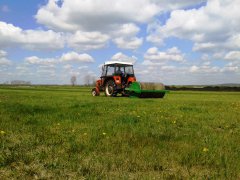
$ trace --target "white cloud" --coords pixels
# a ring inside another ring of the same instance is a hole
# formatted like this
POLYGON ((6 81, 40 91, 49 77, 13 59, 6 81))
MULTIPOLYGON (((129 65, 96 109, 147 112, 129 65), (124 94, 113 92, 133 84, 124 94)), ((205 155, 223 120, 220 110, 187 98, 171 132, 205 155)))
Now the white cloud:
POLYGON ((87 70, 88 68, 88 66, 81 66, 77 68, 80 70, 87 70))
POLYGON ((94 62, 94 60, 90 55, 86 54, 79 54, 73 51, 62 54, 61 56, 58 56, 50 58, 45 58, 34 56, 27 57, 25 58, 23 63, 17 64, 14 73, 16 77, 26 79, 26 78, 33 83, 42 84, 69 84, 70 82, 70 77, 73 75, 81 76, 77 78, 81 78, 84 74, 84 73, 88 73, 90 72, 89 68, 85 64, 85 63, 94 62), (83 63, 82 66, 77 66, 81 64, 79 63, 83 63))
POLYGON ((56 75, 55 72, 57 72, 53 69, 37 69, 36 74, 40 75, 51 76, 55 76, 56 75))
POLYGON ((18 45, 27 49, 36 50, 53 50, 60 49, 64 47, 64 39, 61 33, 57 33, 51 30, 46 31, 40 30, 22 30, 22 29, 11 24, 8 24, 4 22, 0 21, 0 47, 3 47, 14 46, 18 45))
POLYGON ((7 58, 7 52, 2 50, 0 50, 0 66, 8 66, 12 64, 12 62, 8 59, 7 58))
POLYGON ((174 71, 178 68, 175 66, 165 65, 161 67, 161 71, 169 71, 167 72, 171 71, 174 71))
POLYGON ((63 49, 66 43, 69 47, 80 51, 84 51, 86 50, 103 48, 107 43, 109 39, 108 35, 97 32, 85 32, 77 31, 73 34, 69 33, 57 33, 51 30, 44 31, 42 30, 24 30, 11 24, 9 24, 0 21, 0 47, 11 47, 13 46, 22 47, 29 50, 48 50, 46 51, 54 50, 63 49))
POLYGON ((55 33, 54 31, 50 30, 46 31, 38 30, 25 30, 24 33, 25 39, 24 37, 23 43, 24 47, 28 49, 39 50, 50 50, 48 49, 55 50, 64 48, 64 38, 62 34, 60 33, 55 33))
POLYGON ((68 70, 70 70, 74 67, 72 65, 68 64, 67 64, 63 66, 63 69, 68 70))
POLYGON ((144 0, 130 0, 132 1, 124 0, 115 1, 109 0, 100 0, 102 1, 90 0, 81 1, 75 0, 67 0, 63 1, 62 6, 58 6, 55 0, 49 0, 47 4, 39 9, 35 17, 36 17, 38 23, 46 25, 48 27, 64 31, 75 31, 77 30, 98 31, 101 29, 107 30, 116 24, 124 24, 130 22, 136 22, 141 23, 148 22, 154 16, 159 13, 159 7, 154 3, 150 1, 144 0))
POLYGON ((142 65, 147 66, 153 68, 158 68, 160 66, 166 65, 166 61, 158 61, 144 60, 142 64, 142 65))
POLYGON ((63 31, 75 31, 80 30, 95 31, 111 29, 113 25, 120 24, 125 24, 130 22, 137 23, 146 23, 150 21, 155 16, 162 12, 181 7, 185 7, 189 5, 197 4, 204 1, 202 0, 196 0, 193 2, 189 0, 184 0, 180 2, 167 1, 145 0, 120 0, 116 1, 108 0, 86 0, 82 1, 76 0, 68 0, 62 1, 61 5, 58 5, 59 0, 49 0, 47 4, 39 9, 35 17, 38 23, 43 24, 51 28, 63 31))
POLYGON ((193 49, 195 51, 202 51, 207 52, 212 50, 213 49, 217 48, 219 45, 215 43, 209 42, 205 42, 207 43, 195 43, 193 49))
POLYGON ((110 39, 116 44, 118 48, 134 50, 138 48, 143 44, 143 37, 137 37, 138 32, 140 31, 139 24, 145 24, 151 22, 154 18, 156 16, 163 12, 174 9, 200 3, 205 0, 197 0, 193 2, 189 0, 184 0, 180 2, 174 2, 172 1, 164 2, 153 0, 120 0, 116 1, 108 0, 84 0, 86 1, 70 0, 61 1, 59 0, 49 0, 46 5, 40 7, 35 17, 38 23, 42 24, 51 29, 63 32, 70 32, 74 34, 68 39, 69 46, 79 51, 84 50, 103 48, 109 39, 110 39))
POLYGON ((189 71, 193 73, 194 73, 199 71, 199 67, 198 67, 195 65, 194 65, 190 67, 189 71))
MULTIPOLYGON (((60 57, 48 58, 42 58, 35 56, 26 57, 24 62, 28 65, 39 65, 37 66, 47 68, 47 67, 51 68, 54 68, 56 64, 59 64, 65 62, 71 63, 75 63, 79 62, 86 63, 94 62, 94 59, 90 55, 85 53, 81 54, 79 54, 73 51, 65 53, 60 57)), ((69 69, 74 66, 67 64, 62 67, 65 69, 69 69)))
POLYGON ((3 58, 7 56, 7 52, 2 50, 0 50, 0 58, 3 58))
POLYGON ((181 2, 169 2, 165 3, 153 0, 133 0, 129 1, 125 0, 114 1, 108 0, 97 1, 93 0, 80 1, 74 0, 67 0, 63 1, 57 0, 49 0, 45 6, 40 7, 35 17, 38 23, 42 24, 53 30, 24 30, 11 24, 0 22, 0 47, 13 46, 18 46, 32 50, 54 50, 63 49, 65 44, 69 47, 79 51, 84 51, 94 49, 99 49, 105 47, 110 39, 116 44, 118 48, 134 50, 140 47, 143 42, 143 37, 136 37, 140 30, 137 24, 149 23, 157 15, 162 12, 172 9, 199 3, 203 1, 201 0, 196 1, 193 3, 188 0, 185 0, 181 2))
POLYGON ((235 66, 227 66, 223 68, 219 71, 224 72, 236 73, 239 72, 239 67, 235 66))
POLYGON ((74 34, 68 35, 67 42, 69 47, 71 47, 80 51, 82 51, 92 49, 97 49, 102 48, 107 45, 106 44, 109 39, 109 36, 105 34, 103 34, 99 32, 86 32, 76 31, 74 34))
POLYGON ((29 56, 31 57, 26 57, 25 59, 25 63, 27 63, 29 65, 36 65, 49 66, 53 65, 57 63, 57 60, 54 58, 40 58, 36 56, 29 56))
POLYGON ((235 73, 235 74, 240 76, 240 61, 238 60, 234 60, 236 61, 233 61, 225 65, 220 71, 223 72, 231 73, 235 73))
POLYGON ((163 45, 164 40, 162 36, 159 32, 159 30, 161 27, 161 22, 157 19, 153 20, 155 21, 149 23, 147 26, 147 30, 148 36, 147 35, 146 40, 153 43, 157 45, 163 45))
POLYGON ((222 67, 216 66, 210 66, 210 64, 202 63, 204 64, 198 65, 199 66, 194 65, 190 67, 189 72, 193 73, 197 73, 202 75, 205 74, 209 74, 207 75, 211 74, 211 75, 215 74, 219 74, 219 76, 224 76, 224 75, 220 73, 226 73, 224 72, 231 73, 238 73, 240 69, 239 68, 238 66, 232 63, 230 63, 222 67))
POLYGON ((198 9, 176 10, 172 11, 168 20, 167 20, 165 25, 160 25, 156 26, 154 30, 151 31, 147 39, 152 42, 156 39, 161 42, 168 37, 176 37, 181 38, 188 39, 194 42, 194 50, 197 51, 209 52, 211 51, 215 52, 238 49, 240 49, 240 34, 239 36, 240 28, 240 15, 239 11, 240 7, 240 4, 238 0, 209 0, 206 5, 198 9))
POLYGON ((127 49, 131 49, 133 50, 138 48, 142 45, 143 41, 143 40, 144 39, 135 37, 129 38, 120 37, 113 40, 113 41, 117 46, 118 48, 127 49))
POLYGON ((128 37, 135 36, 140 30, 140 29, 136 24, 132 23, 129 23, 125 24, 119 25, 115 27, 113 32, 111 32, 113 35, 117 37, 122 36, 128 37))
POLYGON ((225 55, 224 59, 229 60, 233 60, 233 61, 237 60, 240 61, 240 51, 232 51, 230 52, 229 52, 225 55))
POLYGON ((16 66, 16 70, 17 70, 22 73, 26 73, 29 69, 27 66, 21 65, 20 66, 16 66))
MULTIPOLYGON (((41 78, 50 73, 53 78, 46 82, 60 83, 69 81, 71 74, 81 75, 89 71, 90 73, 92 67, 84 66, 88 62, 94 62, 94 58, 84 51, 103 48, 108 47, 110 51, 114 50, 108 46, 114 43, 118 48, 125 49, 134 50, 140 47, 143 43, 145 39, 145 29, 147 25, 148 36, 146 40, 160 45, 164 45, 164 40, 169 37, 177 37, 179 42, 183 39, 191 40, 193 44, 192 50, 204 52, 202 55, 193 51, 193 56, 189 53, 188 48, 184 42, 182 46, 186 55, 176 47, 165 50, 155 47, 149 48, 145 53, 143 62, 135 64, 136 73, 142 78, 147 81, 164 81, 174 84, 187 84, 195 82, 204 82, 208 83, 228 80, 239 81, 240 66, 239 62, 240 52, 240 16, 239 12, 240 6, 238 0, 210 0, 203 6, 196 9, 188 8, 181 8, 197 4, 205 0, 183 0, 179 1, 173 0, 166 1, 154 0, 120 0, 116 1, 108 0, 86 0, 82 1, 74 0, 47 0, 45 6, 40 7, 35 17, 38 23, 45 26, 38 29, 25 29, 0 21, 0 49, 6 49, 10 47, 21 47, 28 50, 69 50, 64 54, 51 58, 41 58, 39 52, 36 56, 26 57, 23 63, 13 63, 9 60, 5 51, 0 51, 0 65, 4 71, 1 75, 1 79, 10 69, 17 77, 18 73, 22 73, 22 77, 30 77, 30 74, 38 74, 30 78, 38 77, 38 80, 44 82, 41 78), (164 12, 169 12, 170 16, 167 14, 161 14, 164 12), (16 65, 16 68, 12 68, 11 64, 16 65), (185 60, 193 57, 192 61, 185 60), (46 26, 50 30, 43 30, 46 26), (58 73, 58 78, 53 77, 58 73), (13 72, 14 69, 17 73, 13 72)), ((136 57, 119 52, 112 56, 111 60, 121 61, 136 62, 136 57)), ((134 51, 140 57, 141 52, 134 51)), ((170 40, 170 43, 175 42, 175 38, 170 40)), ((143 48, 150 47, 147 43, 143 48)), ((47 54, 41 54, 45 57, 47 54)))
POLYGON ((180 62, 184 62, 184 54, 176 47, 171 48, 166 51, 167 52, 159 51, 157 47, 153 47, 148 49, 144 56, 145 61, 159 62, 164 61, 171 61, 180 62))
POLYGON ((11 61, 5 58, 0 58, 0 65, 11 65, 12 64, 11 61))
POLYGON ((119 52, 117 53, 111 57, 112 62, 113 61, 117 61, 128 62, 134 63, 138 60, 137 59, 135 56, 131 56, 131 57, 126 55, 121 52, 119 52))
POLYGON ((180 66, 174 66, 169 62, 160 64, 154 65, 154 63, 145 64, 138 64, 135 67, 135 71, 138 81, 149 82, 161 82, 165 84, 173 84, 177 85, 190 84, 219 84, 229 82, 240 83, 239 77, 240 73, 239 63, 230 63, 222 67, 216 65, 212 65, 206 62, 198 64, 183 64, 180 66))
POLYGON ((142 45, 143 41, 143 38, 141 38, 137 37, 137 34, 140 30, 140 28, 135 25, 136 24, 130 23, 128 24, 124 24, 120 26, 120 27, 115 30, 109 33, 111 34, 113 38, 113 42, 117 45, 118 48, 125 49, 129 49, 134 50, 138 48, 142 45))
POLYGON ((95 62, 94 61, 93 57, 92 57, 89 55, 85 53, 83 54, 79 54, 75 52, 71 51, 73 52, 70 52, 66 53, 61 56, 60 61, 65 62, 89 62, 87 63, 91 62, 95 62))

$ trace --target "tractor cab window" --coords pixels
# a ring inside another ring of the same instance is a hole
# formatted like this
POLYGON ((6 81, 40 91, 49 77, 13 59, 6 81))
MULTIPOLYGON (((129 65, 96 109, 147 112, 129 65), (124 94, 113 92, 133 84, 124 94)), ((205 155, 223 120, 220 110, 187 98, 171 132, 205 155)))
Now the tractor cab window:
POLYGON ((116 74, 121 75, 124 73, 124 67, 120 66, 116 66, 116 74))
POLYGON ((102 76, 105 76, 106 74, 107 69, 106 66, 102 66, 102 76))
POLYGON ((105 75, 110 76, 112 76, 114 73, 114 68, 115 70, 114 65, 109 65, 111 66, 107 66, 107 74, 105 75))
POLYGON ((128 74, 134 74, 133 70, 133 66, 126 66, 125 69, 125 73, 128 74))

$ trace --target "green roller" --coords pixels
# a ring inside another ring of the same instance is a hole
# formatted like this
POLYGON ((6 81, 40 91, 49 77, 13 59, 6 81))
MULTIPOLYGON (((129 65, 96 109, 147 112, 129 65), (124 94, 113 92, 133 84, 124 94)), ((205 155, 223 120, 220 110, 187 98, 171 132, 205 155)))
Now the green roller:
POLYGON ((130 87, 125 89, 128 93, 130 97, 148 98, 163 98, 165 94, 169 92, 167 89, 166 91, 163 84, 147 83, 134 82, 129 86, 130 87))

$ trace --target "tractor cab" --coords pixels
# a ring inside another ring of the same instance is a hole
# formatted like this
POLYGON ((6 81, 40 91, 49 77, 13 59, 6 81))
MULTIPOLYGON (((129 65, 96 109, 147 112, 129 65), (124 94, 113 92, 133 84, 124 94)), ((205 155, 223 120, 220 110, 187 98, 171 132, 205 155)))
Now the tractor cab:
POLYGON ((116 96, 118 93, 124 95, 124 89, 130 85, 131 83, 136 81, 135 74, 134 76, 133 64, 128 62, 108 61, 102 66, 102 73, 99 81, 98 79, 96 83, 96 88, 92 89, 92 94, 96 96, 100 94, 100 91, 104 91, 106 96, 116 96))
POLYGON ((102 73, 101 78, 116 76, 125 76, 134 77, 134 75, 133 64, 131 63, 115 62, 106 62, 102 67, 102 73))

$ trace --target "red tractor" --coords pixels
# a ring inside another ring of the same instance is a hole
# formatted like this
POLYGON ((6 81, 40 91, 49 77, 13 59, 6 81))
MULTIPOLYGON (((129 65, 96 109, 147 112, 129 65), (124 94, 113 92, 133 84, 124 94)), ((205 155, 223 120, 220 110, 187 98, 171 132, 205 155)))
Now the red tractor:
POLYGON ((124 62, 110 61, 105 63, 102 67, 102 74, 99 80, 96 81, 96 87, 92 89, 92 95, 95 96, 99 96, 101 91, 104 91, 106 96, 117 96, 118 93, 123 95, 123 96, 127 95, 125 91, 125 88, 129 88, 130 84, 136 81, 135 75, 134 74, 133 65, 132 63, 124 62))

